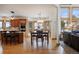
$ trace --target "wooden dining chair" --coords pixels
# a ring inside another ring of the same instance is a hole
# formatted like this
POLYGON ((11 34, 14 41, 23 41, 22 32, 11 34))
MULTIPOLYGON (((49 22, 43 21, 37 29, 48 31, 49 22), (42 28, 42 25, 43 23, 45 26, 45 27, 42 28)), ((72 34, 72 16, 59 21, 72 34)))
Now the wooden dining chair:
POLYGON ((43 47, 43 42, 44 40, 43 35, 43 31, 37 31, 36 42, 38 47, 38 39, 41 38, 42 45, 43 47))
POLYGON ((38 35, 32 32, 31 33, 31 45, 33 45, 33 41, 36 37, 38 35))

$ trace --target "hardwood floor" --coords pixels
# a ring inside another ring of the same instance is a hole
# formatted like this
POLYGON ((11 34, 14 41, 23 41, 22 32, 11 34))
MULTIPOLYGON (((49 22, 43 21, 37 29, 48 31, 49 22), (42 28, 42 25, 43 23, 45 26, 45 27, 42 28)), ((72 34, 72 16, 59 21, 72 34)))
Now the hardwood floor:
POLYGON ((62 42, 61 41, 59 46, 56 45, 56 40, 49 40, 49 44, 47 47, 46 41, 45 39, 44 43, 42 47, 41 42, 39 38, 38 46, 36 46, 36 42, 34 39, 33 44, 31 47, 31 42, 29 38, 25 39, 24 39, 23 44, 15 44, 17 45, 11 44, 12 45, 9 44, 5 45, 1 45, 1 41, 0 44, 0 53, 5 54, 77 54, 78 52, 69 47, 62 42))

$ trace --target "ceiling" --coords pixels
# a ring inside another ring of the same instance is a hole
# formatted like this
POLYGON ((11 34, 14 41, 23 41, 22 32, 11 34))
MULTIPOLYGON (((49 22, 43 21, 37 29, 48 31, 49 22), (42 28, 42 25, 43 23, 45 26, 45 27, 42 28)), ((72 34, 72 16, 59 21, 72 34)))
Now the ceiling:
POLYGON ((56 5, 48 4, 0 4, 0 16, 11 16, 13 14, 9 11, 14 11, 15 12, 14 15, 17 16, 38 16, 39 12, 42 16, 47 16, 52 14, 53 13, 55 12, 53 11, 55 7, 56 9, 56 5))

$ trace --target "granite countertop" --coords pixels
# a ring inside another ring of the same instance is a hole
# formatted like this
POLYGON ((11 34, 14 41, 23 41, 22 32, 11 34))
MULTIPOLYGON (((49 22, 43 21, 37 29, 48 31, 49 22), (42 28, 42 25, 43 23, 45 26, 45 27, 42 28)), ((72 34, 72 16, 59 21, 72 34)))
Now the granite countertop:
MULTIPOLYGON (((18 31, 8 30, 10 31, 6 31, 6 33, 14 32, 19 33, 24 33, 22 31, 18 31)), ((4 32, 2 29, 0 32, 4 32)))
POLYGON ((64 33, 68 33, 74 36, 79 37, 79 32, 72 32, 64 31, 64 33))
POLYGON ((73 33, 70 35, 73 35, 77 37, 79 37, 79 33, 73 33))

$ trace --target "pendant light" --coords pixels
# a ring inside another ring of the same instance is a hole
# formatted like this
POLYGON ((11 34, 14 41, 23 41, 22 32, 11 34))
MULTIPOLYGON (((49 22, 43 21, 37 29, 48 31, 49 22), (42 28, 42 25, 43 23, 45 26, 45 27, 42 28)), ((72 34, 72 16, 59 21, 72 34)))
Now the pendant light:
POLYGON ((15 11, 14 13, 14 11, 10 11, 12 15, 11 18, 11 20, 14 20, 15 17, 14 16, 15 11))

